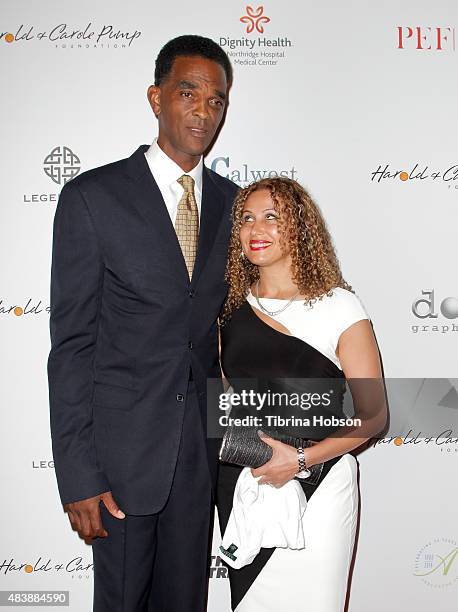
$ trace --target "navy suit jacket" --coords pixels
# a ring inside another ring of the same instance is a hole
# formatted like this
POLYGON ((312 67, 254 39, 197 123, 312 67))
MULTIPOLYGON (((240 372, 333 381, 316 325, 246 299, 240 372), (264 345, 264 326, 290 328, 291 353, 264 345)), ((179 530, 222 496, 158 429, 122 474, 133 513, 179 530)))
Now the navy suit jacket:
MULTIPOLYGON (((54 222, 50 315, 51 349, 48 361, 51 435, 56 474, 62 503, 81 500, 111 489, 120 506, 126 513, 145 514, 158 512, 166 502, 171 486, 179 445, 190 371, 195 382, 203 416, 207 377, 220 377, 216 321, 227 291, 224 275, 231 224, 231 208, 237 189, 235 184, 204 167, 198 252, 191 282, 168 211, 144 155, 147 146, 143 145, 129 158, 83 173, 64 186, 57 207, 54 222)), ((211 462, 213 481, 216 476, 217 460, 211 462)))

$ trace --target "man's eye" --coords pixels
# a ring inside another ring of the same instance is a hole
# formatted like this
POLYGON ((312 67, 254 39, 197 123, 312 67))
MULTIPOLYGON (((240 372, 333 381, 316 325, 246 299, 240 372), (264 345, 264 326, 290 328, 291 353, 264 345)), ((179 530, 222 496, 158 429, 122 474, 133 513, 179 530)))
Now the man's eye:
POLYGON ((181 95, 184 97, 188 97, 187 98, 192 96, 192 92, 188 91, 183 91, 182 93, 181 91, 181 95))
POLYGON ((223 102, 219 99, 213 99, 212 102, 212 104, 218 106, 223 107, 223 102))

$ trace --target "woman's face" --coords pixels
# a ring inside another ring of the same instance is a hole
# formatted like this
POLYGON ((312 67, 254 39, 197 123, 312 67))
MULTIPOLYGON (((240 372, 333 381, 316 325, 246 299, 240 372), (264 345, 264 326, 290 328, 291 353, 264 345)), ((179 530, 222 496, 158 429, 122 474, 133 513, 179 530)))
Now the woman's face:
POLYGON ((250 262, 259 266, 270 266, 288 258, 288 253, 284 253, 280 244, 281 231, 279 225, 279 213, 275 209, 269 190, 261 189, 250 194, 245 203, 242 213, 242 222, 240 230, 240 239, 243 252, 250 262))

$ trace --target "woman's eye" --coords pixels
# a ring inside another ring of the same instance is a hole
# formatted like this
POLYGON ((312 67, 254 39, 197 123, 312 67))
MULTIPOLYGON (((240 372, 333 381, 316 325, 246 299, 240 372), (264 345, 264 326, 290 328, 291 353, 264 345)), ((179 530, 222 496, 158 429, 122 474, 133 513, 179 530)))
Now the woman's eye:
POLYGON ((244 215, 242 218, 243 222, 246 222, 251 220, 252 219, 251 215, 244 215))
POLYGON ((278 220, 278 218, 275 214, 271 213, 268 213, 266 216, 267 220, 268 219, 278 220))

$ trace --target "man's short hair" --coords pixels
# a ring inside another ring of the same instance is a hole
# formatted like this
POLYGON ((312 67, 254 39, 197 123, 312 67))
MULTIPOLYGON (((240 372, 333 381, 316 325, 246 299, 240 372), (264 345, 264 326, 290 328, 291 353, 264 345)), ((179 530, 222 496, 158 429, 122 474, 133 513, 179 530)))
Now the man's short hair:
POLYGON ((155 86, 159 86, 167 77, 171 71, 174 60, 180 56, 200 56, 216 62, 221 65, 225 72, 228 85, 232 83, 232 68, 228 57, 224 50, 215 42, 212 39, 196 35, 183 35, 173 39, 166 43, 160 51, 157 57, 155 67, 155 86))

